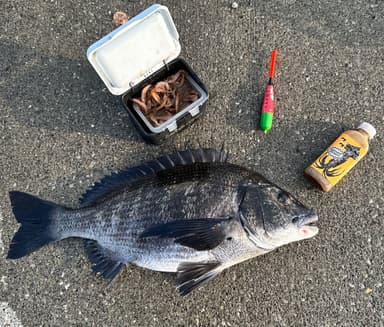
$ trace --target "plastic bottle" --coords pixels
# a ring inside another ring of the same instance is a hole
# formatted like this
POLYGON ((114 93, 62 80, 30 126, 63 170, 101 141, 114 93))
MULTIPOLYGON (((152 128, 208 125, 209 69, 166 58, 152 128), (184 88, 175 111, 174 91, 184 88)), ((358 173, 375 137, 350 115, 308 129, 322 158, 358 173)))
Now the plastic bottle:
POLYGON ((357 129, 346 131, 339 136, 310 166, 305 169, 305 173, 317 182, 326 193, 343 178, 366 154, 369 148, 369 141, 371 141, 376 134, 376 129, 370 124, 365 122, 360 124, 357 129))

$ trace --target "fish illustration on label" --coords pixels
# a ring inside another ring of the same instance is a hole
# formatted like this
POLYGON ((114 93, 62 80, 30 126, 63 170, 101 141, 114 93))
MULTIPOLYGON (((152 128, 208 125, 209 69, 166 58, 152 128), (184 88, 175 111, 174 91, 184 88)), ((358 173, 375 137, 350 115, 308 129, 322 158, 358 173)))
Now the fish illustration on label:
POLYGON ((376 134, 376 131, 374 127, 368 123, 364 122, 359 125, 357 129, 348 130, 342 133, 312 164, 305 169, 305 173, 319 184, 326 193, 341 180, 366 154, 369 148, 369 143, 376 134))
POLYGON ((360 146, 351 138, 347 135, 342 135, 313 163, 312 167, 320 171, 324 177, 328 179, 332 184, 336 184, 359 160, 365 154, 366 150, 360 146))

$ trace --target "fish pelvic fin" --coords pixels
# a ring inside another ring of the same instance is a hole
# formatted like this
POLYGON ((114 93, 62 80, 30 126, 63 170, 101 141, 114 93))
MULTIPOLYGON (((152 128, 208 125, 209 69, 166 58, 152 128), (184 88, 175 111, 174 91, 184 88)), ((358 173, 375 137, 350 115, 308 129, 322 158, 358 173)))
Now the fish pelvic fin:
POLYGON ((178 268, 177 272, 176 283, 176 288, 179 292, 181 296, 185 296, 191 292, 195 289, 204 286, 211 280, 219 274, 223 269, 220 262, 198 262, 196 263, 181 263, 178 268))
POLYGON ((110 250, 101 246, 96 240, 85 239, 85 247, 88 257, 92 264, 92 270, 97 276, 102 277, 108 280, 112 281, 119 273, 125 264, 117 259, 116 255, 110 250))
POLYGON ((52 218, 55 212, 64 208, 49 201, 46 201, 32 195, 26 193, 15 191, 9 193, 13 212, 16 219, 21 225, 11 241, 10 247, 8 252, 7 259, 17 259, 25 256, 52 242, 56 241, 60 239, 52 230, 52 218))

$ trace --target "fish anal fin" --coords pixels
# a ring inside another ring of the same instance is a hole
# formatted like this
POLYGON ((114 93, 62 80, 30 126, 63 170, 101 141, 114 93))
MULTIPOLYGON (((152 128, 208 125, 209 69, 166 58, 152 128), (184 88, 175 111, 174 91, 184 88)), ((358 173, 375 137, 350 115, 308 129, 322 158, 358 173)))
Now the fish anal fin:
POLYGON ((213 249, 223 242, 230 230, 233 219, 229 218, 213 219, 210 219, 175 220, 164 224, 155 225, 147 229, 141 234, 141 238, 149 237, 170 238, 174 238, 175 243, 192 248, 199 251, 209 250, 213 249))
POLYGON ((183 297, 195 289, 203 286, 215 277, 222 271, 220 262, 199 262, 197 263, 181 263, 178 268, 177 272, 176 283, 176 287, 179 292, 183 297))
POLYGON ((125 265, 125 264, 117 259, 113 252, 107 249, 102 247, 96 240, 86 240, 85 241, 85 247, 88 257, 92 264, 92 269, 95 274, 109 280, 113 280, 118 274, 125 265))

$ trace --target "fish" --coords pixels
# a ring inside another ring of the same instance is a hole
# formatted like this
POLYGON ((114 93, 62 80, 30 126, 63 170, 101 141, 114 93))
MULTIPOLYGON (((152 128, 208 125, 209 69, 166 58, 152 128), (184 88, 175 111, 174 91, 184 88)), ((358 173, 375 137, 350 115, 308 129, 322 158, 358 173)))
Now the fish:
POLYGON ((252 170, 232 163, 223 149, 198 148, 174 152, 136 166, 119 171, 103 178, 86 191, 77 207, 71 208, 41 199, 33 195, 17 191, 10 191, 10 200, 15 218, 21 225, 11 241, 7 258, 16 259, 26 256, 48 244, 72 237, 84 239, 85 251, 91 263, 93 272, 99 277, 112 281, 127 265, 134 265, 156 271, 174 273, 178 293, 183 296, 206 284, 226 269, 236 264, 267 253, 285 244, 310 238, 318 233, 316 213, 287 192, 252 170))

